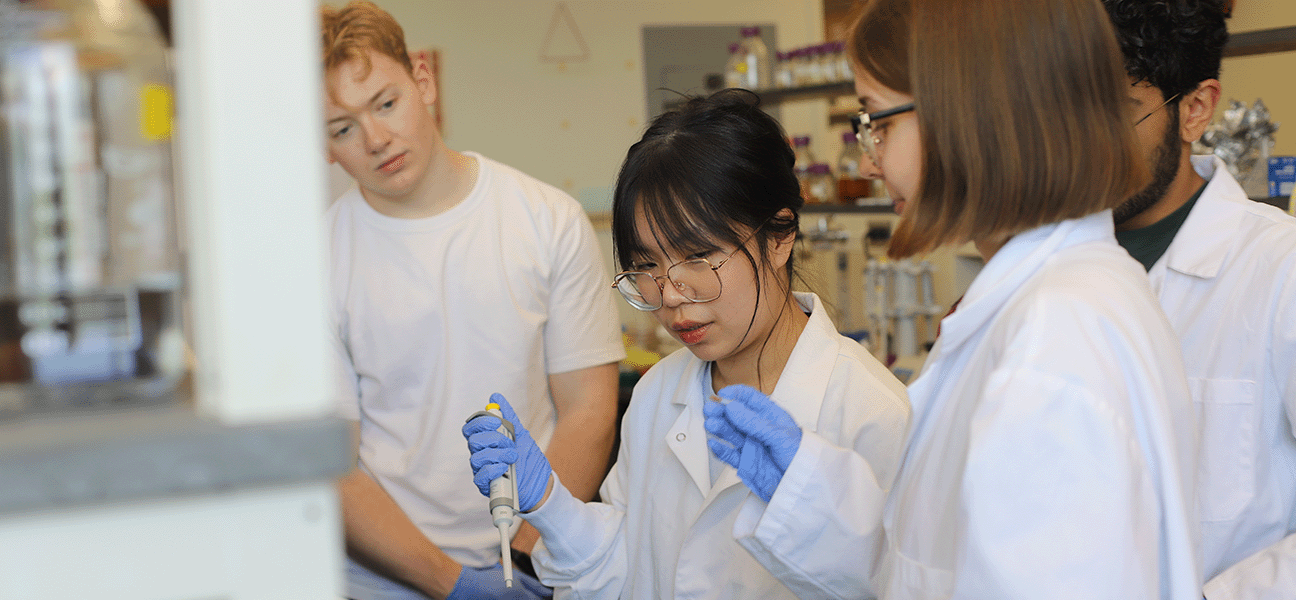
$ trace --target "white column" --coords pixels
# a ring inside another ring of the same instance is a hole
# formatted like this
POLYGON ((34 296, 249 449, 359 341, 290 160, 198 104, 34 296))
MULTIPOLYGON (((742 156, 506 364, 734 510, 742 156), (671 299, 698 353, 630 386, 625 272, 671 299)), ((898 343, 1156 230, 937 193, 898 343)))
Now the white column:
POLYGON ((198 411, 228 424, 317 417, 328 412, 331 379, 326 374, 325 254, 321 228, 321 208, 325 185, 318 5, 315 0, 179 0, 173 1, 181 194, 188 215, 190 284, 194 320, 198 411))

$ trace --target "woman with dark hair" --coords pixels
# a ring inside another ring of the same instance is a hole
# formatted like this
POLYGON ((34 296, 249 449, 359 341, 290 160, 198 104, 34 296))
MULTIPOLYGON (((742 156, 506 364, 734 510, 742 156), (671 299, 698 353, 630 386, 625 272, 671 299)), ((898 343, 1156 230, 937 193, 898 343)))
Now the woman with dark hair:
MULTIPOLYGON (((987 262, 949 317, 919 377, 909 388, 915 422, 899 472, 884 503, 881 533, 872 517, 885 490, 866 469, 838 469, 851 449, 819 450, 823 464, 794 460, 782 481, 814 478, 832 481, 830 493, 801 498, 804 518, 766 542, 766 552, 828 597, 880 596, 887 599, 1200 598, 1192 489, 1195 455, 1191 403, 1178 343, 1140 267, 1115 241, 1111 210, 1146 183, 1146 170, 1137 149, 1122 60, 1110 23, 1097 0, 868 0, 848 36, 862 109, 854 121, 866 171, 885 181, 902 215, 887 253, 899 259, 942 246, 973 242, 987 262), (840 561, 809 560, 787 550, 811 541, 842 549, 840 561), (885 552, 871 553, 879 536, 885 537, 885 552)), ((742 419, 729 419, 736 436, 757 434, 742 419)), ((769 506, 780 503, 784 483, 779 483, 769 506)))
MULTIPOLYGON (((616 288, 631 305, 652 315, 686 346, 651 368, 637 385, 624 420, 618 459, 600 491, 602 503, 583 503, 570 495, 500 397, 495 400, 520 434, 516 444, 494 431, 501 421, 481 416, 464 426, 479 487, 487 495, 489 481, 515 462, 524 517, 542 533, 533 557, 542 581, 560 597, 649 599, 674 598, 795 598, 798 593, 732 536, 743 515, 764 512, 777 477, 793 458, 785 449, 712 440, 713 454, 703 425, 705 413, 724 402, 738 414, 760 421, 777 411, 769 430, 849 449, 885 482, 896 471, 910 412, 902 385, 857 343, 838 334, 816 295, 790 291, 801 201, 791 153, 779 124, 760 110, 752 93, 729 89, 660 116, 629 151, 615 188, 612 227, 617 260, 625 270, 616 277, 616 288)), ((795 519, 798 506, 776 507, 795 519)), ((821 547, 810 551, 835 554, 835 548, 821 547)))

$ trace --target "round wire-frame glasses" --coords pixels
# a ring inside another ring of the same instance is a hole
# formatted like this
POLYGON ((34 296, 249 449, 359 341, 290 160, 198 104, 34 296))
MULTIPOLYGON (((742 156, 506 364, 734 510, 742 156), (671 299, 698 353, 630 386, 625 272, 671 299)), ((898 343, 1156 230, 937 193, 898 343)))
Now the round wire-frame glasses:
POLYGON ((879 120, 914 110, 915 106, 913 103, 907 103, 891 108, 871 113, 861 110, 849 119, 857 141, 864 153, 875 165, 878 161, 878 147, 883 141, 873 134, 872 125, 879 120))
POLYGON ((664 287, 668 281, 688 303, 704 303, 718 299, 724 288, 718 272, 739 250, 743 249, 761 227, 757 227, 745 240, 714 265, 705 258, 687 259, 671 265, 662 276, 655 276, 650 273, 639 271, 623 271, 615 277, 612 285, 633 308, 642 311, 653 311, 662 308, 664 287))

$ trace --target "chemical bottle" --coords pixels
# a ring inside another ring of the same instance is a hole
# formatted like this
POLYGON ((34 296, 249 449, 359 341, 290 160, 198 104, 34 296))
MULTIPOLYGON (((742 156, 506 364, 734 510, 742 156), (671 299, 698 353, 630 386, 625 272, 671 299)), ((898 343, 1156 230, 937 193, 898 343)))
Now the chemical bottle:
POLYGON ((809 196, 807 191, 808 181, 808 171, 810 166, 816 162, 815 158, 810 149, 810 137, 805 135, 801 135, 792 137, 792 146, 794 153, 794 172, 799 182, 802 198, 809 202, 809 196))
POLYGON ((0 0, 0 107, 5 118, 0 133, 1 208, 6 216, 0 227, 0 319, 0 389, 26 396, 30 411, 67 410, 169 400, 186 369, 179 301, 181 282, 171 168, 172 82, 165 47, 154 18, 135 0, 0 0))
POLYGON ((746 68, 745 73, 746 78, 742 87, 753 90, 762 90, 771 88, 771 68, 769 52, 761 38, 759 27, 744 27, 741 31, 743 37, 740 46, 746 68))
POLYGON ((805 193, 804 199, 807 203, 824 204, 835 203, 837 198, 837 183, 833 176, 830 166, 825 163, 813 163, 807 170, 805 193))
POLYGON ((725 88, 740 88, 744 87, 744 83, 746 66, 740 53, 740 44, 736 42, 729 44, 728 48, 729 52, 729 57, 724 68, 724 84, 725 88))
POLYGON ((843 149, 837 160, 838 174, 838 198, 841 203, 853 205, 857 199, 870 196, 872 191, 872 181, 862 176, 860 169, 860 161, 862 157, 862 152, 852 131, 845 131, 842 136, 843 149))
POLYGON ((776 64, 774 74, 774 86, 777 88, 790 88, 794 86, 794 81, 792 69, 792 64, 789 52, 776 52, 776 64))

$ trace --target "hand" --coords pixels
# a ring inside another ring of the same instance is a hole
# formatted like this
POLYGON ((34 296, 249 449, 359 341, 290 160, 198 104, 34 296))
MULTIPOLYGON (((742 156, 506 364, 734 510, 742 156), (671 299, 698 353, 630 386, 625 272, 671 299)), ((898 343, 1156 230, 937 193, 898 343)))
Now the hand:
POLYGON ((475 568, 464 566, 454 587, 445 600, 493 600, 497 599, 540 600, 552 598, 552 590, 544 586, 537 580, 514 569, 514 577, 513 588, 504 587, 503 568, 500 563, 491 567, 475 568))
POLYGON ((501 424, 498 418, 491 416, 479 416, 465 424, 461 432, 467 440, 470 453, 470 464, 474 473, 474 482, 485 497, 490 495, 490 482, 507 472, 509 464, 516 465, 519 510, 526 512, 534 509, 544 497, 552 472, 548 461, 505 398, 496 392, 489 399, 500 406, 501 414, 513 425, 514 439, 510 440, 506 435, 497 431, 501 424))
POLYGON ((708 441, 708 445, 718 458, 736 468, 741 480, 755 493, 768 503, 797 451, 801 440, 801 429, 788 413, 760 391, 745 385, 733 385, 721 389, 717 394, 730 402, 726 404, 708 402, 704 403, 705 428, 712 437, 708 441))

